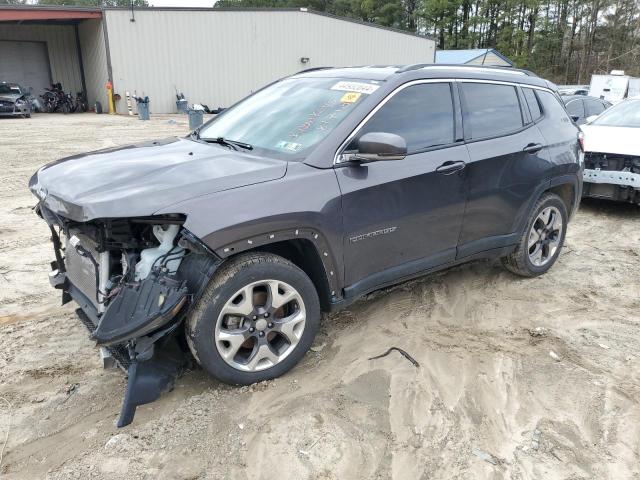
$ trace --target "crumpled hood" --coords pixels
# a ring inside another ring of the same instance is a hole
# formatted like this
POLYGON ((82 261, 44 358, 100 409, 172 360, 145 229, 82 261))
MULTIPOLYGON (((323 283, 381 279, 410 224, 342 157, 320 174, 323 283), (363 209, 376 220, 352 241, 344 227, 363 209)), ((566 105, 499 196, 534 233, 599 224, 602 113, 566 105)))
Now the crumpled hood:
POLYGON ((75 221, 85 221, 97 218, 148 216, 179 202, 203 195, 277 179, 286 175, 287 161, 266 158, 216 145, 206 144, 186 139, 171 138, 164 140, 144 143, 73 156, 46 165, 33 175, 29 183, 30 190, 51 210, 75 221))
POLYGON ((640 135, 640 128, 603 126, 593 125, 582 125, 581 128, 584 134, 584 144, 586 152, 607 153, 622 155, 627 155, 640 156, 640 142, 637 137, 640 135))

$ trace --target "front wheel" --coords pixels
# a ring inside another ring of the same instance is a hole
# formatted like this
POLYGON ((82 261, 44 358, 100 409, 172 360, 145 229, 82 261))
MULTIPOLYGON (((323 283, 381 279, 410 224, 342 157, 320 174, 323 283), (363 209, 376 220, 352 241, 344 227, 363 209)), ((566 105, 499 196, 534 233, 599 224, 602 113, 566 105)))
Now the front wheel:
POLYGON ((565 239, 568 217, 566 205, 560 197, 551 193, 544 193, 536 204, 518 245, 515 251, 502 259, 504 267, 518 275, 528 277, 540 275, 548 271, 558 258, 565 239))
POLYGON ((198 362, 210 375, 226 383, 244 385, 275 378, 285 373, 298 363, 312 344, 319 325, 321 315, 318 295, 312 282, 302 270, 284 258, 268 253, 251 253, 232 259, 217 272, 186 322, 186 335, 191 351, 198 362))

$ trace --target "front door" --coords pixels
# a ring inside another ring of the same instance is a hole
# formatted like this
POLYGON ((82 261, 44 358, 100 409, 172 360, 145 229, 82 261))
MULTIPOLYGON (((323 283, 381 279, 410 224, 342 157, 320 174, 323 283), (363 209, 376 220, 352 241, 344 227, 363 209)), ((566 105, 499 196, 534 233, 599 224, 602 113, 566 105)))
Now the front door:
MULTIPOLYGON (((434 83, 430 82, 412 85, 397 91, 369 120, 358 132, 355 138, 370 132, 387 132, 402 136, 407 142, 408 155, 402 160, 336 166, 335 170, 342 194, 346 296, 356 295, 396 280, 454 260, 465 204, 465 168, 468 158, 466 146, 454 142, 456 135, 451 85, 445 82, 434 83)), ((357 143, 355 139, 346 149, 355 150, 357 143)))

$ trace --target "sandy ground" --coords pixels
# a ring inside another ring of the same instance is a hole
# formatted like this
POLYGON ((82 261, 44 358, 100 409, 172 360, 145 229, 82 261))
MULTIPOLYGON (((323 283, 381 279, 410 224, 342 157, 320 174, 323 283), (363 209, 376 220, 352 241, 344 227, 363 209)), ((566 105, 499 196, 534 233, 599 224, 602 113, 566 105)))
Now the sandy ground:
POLYGON ((0 120, 0 448, 10 427, 0 477, 11 479, 124 478, 247 479, 640 479, 640 209, 629 205, 586 202, 570 226, 565 248, 556 266, 544 277, 522 280, 488 262, 470 264, 377 293, 347 310, 326 318, 314 347, 298 367, 282 378, 250 387, 234 388, 213 382, 201 371, 188 372, 159 402, 139 408, 133 425, 119 431, 115 426, 125 382, 119 370, 102 370, 96 349, 68 306, 59 307, 59 295, 48 286, 47 273, 52 254, 45 225, 30 210, 36 202, 26 188, 29 176, 42 164, 66 155, 139 140, 186 134, 186 117, 157 117, 146 123, 128 117, 83 115, 37 115, 29 120, 0 120), (366 360, 394 345, 405 349, 421 364, 418 369, 396 352, 378 360, 366 360))

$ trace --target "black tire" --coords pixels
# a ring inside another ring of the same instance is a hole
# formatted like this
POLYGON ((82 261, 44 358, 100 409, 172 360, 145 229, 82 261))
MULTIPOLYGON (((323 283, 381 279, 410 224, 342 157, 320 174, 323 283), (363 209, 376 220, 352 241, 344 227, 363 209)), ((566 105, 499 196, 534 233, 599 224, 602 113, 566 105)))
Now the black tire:
POLYGON ((556 261, 560 253, 563 246, 567 228, 568 219, 567 208, 564 202, 558 195, 548 192, 543 194, 536 203, 528 220, 518 245, 514 251, 507 256, 502 258, 502 262, 505 268, 515 274, 525 277, 534 277, 546 273, 553 265, 556 261), (555 207, 560 213, 562 220, 562 226, 560 234, 558 247, 553 255, 542 265, 538 266, 533 264, 529 255, 529 235, 533 225, 540 213, 548 207, 555 207))
POLYGON ((319 326, 321 315, 318 295, 313 283, 305 273, 291 262, 274 254, 258 252, 240 255, 224 264, 214 276, 185 323, 186 336, 191 352, 199 364, 213 377, 225 383, 237 385, 246 385, 278 377, 292 368, 301 360, 312 344, 319 326), (278 363, 268 368, 258 371, 244 371, 234 368, 225 361, 216 347, 215 336, 216 324, 225 305, 238 291, 251 283, 268 279, 285 282, 294 288, 301 296, 306 312, 306 321, 300 340, 290 353, 278 363))

